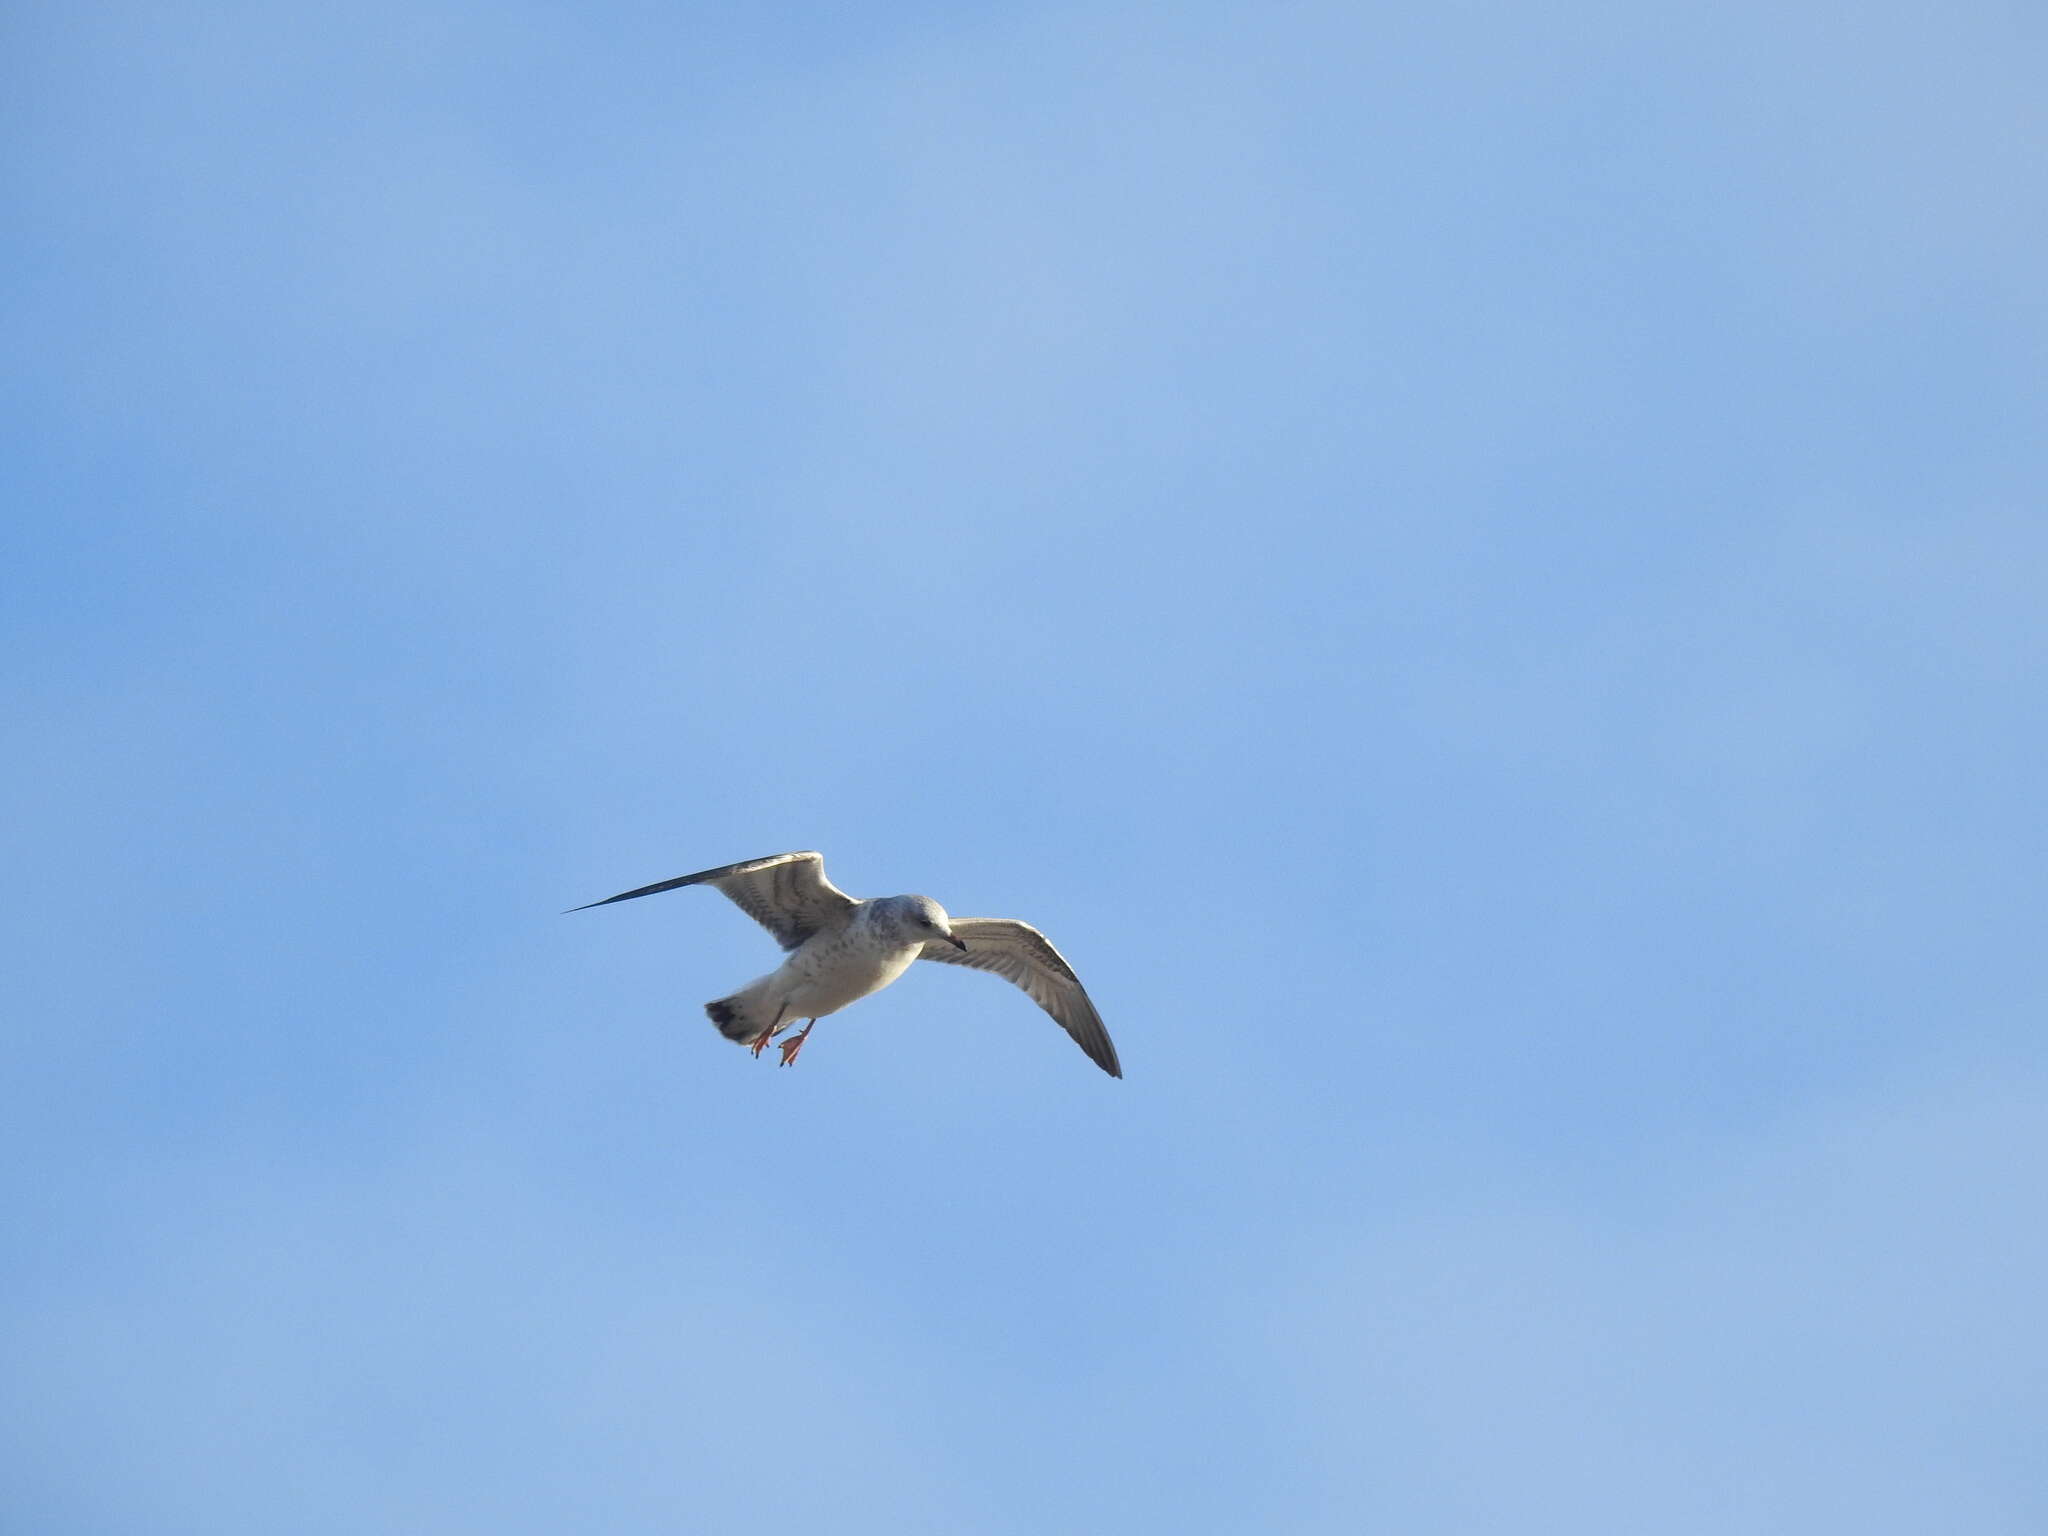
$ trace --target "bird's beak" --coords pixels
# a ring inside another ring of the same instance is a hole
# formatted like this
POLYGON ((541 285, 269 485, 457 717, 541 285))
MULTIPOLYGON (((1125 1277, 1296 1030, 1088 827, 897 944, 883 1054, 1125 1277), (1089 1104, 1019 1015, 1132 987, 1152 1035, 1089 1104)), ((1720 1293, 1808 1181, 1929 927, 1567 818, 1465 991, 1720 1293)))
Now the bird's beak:
POLYGON ((965 952, 968 947, 965 941, 949 933, 943 937, 958 950, 965 952))

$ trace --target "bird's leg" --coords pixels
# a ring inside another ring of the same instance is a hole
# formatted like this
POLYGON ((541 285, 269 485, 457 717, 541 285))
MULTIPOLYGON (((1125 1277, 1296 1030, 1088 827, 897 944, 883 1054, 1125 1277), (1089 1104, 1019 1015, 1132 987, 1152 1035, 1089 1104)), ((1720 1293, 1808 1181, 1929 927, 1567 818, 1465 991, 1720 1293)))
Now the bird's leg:
POLYGON ((789 1066, 793 1063, 816 1023, 816 1018, 807 1021, 805 1028, 789 1040, 779 1043, 778 1048, 781 1053, 781 1066, 789 1066))
POLYGON ((750 1048, 752 1055, 758 1059, 772 1038, 784 1028, 782 1017, 787 1005, 785 1004, 778 1011, 775 1021, 752 1042, 750 1048))

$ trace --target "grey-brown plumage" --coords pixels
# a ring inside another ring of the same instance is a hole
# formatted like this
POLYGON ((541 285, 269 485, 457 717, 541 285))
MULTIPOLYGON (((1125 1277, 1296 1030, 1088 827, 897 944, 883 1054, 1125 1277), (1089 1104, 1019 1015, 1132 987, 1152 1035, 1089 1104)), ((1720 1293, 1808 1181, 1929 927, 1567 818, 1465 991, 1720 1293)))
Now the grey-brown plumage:
POLYGON ((823 874, 821 854, 806 850, 736 863, 628 891, 572 910, 577 911, 703 883, 719 889, 759 923, 790 953, 781 967, 730 996, 710 1002, 705 1009, 722 1033, 750 1047, 757 1056, 771 1039, 799 1018, 810 1021, 802 1032, 780 1045, 783 1066, 794 1062, 815 1021, 891 983, 919 957, 989 971, 1015 983, 1055 1019, 1103 1071, 1121 1078, 1118 1056, 1096 1009, 1069 964, 1042 934, 1027 924, 1010 919, 950 918, 935 901, 913 895, 857 900, 836 889, 823 874))
POLYGON ((1018 920, 984 918, 954 918, 951 924, 953 936, 966 944, 964 950, 939 943, 926 943, 919 958, 992 972, 1018 985, 1068 1032, 1094 1062, 1112 1076, 1122 1076, 1115 1048, 1095 1007, 1068 962, 1038 930, 1018 920))

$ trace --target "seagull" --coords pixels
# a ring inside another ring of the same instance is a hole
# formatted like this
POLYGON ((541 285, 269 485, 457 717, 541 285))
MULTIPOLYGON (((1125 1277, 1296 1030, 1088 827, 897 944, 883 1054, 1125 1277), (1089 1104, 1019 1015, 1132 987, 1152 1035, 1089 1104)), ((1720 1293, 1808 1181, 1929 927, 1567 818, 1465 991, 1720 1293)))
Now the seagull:
POLYGON ((799 850, 672 878, 569 910, 579 911, 699 884, 714 886, 768 931, 789 955, 780 967, 731 995, 704 1005, 710 1019, 727 1038, 748 1046, 757 1059, 770 1041, 801 1018, 806 1027, 778 1045, 782 1066, 793 1065, 817 1021, 891 984, 919 958, 992 972, 1016 984, 1061 1025, 1095 1064, 1112 1077, 1122 1077, 1118 1056, 1099 1015, 1069 964, 1040 932, 1022 921, 992 918, 951 918, 937 902, 918 894, 858 900, 835 888, 823 873, 822 854, 799 850))

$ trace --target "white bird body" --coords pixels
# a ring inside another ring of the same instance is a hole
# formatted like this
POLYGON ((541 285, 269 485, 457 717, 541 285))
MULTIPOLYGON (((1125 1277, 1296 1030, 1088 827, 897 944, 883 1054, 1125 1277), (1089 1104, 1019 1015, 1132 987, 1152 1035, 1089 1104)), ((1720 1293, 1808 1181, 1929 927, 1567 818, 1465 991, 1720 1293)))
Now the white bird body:
POLYGON ((749 997, 751 1012, 766 1013, 770 1021, 826 1017, 889 985, 901 976, 921 954, 923 942, 906 942, 892 930, 871 920, 872 902, 862 902, 852 920, 843 928, 819 931, 791 954, 777 970, 755 981, 734 997, 749 997))
POLYGON ((757 1056, 773 1037, 798 1019, 807 1020, 805 1030, 779 1046, 784 1066, 793 1062, 816 1019, 828 1016, 893 983, 920 958, 992 971, 1024 989, 1106 1073, 1122 1076, 1116 1053, 1098 1014, 1068 963, 1036 929, 1012 919, 951 918, 938 903, 917 894, 858 900, 838 890, 824 877, 819 853, 800 852, 743 862, 640 888, 589 905, 603 905, 690 885, 712 884, 759 922, 791 953, 781 966, 738 991, 706 1005, 706 1012, 724 1035, 750 1047, 757 1056))

